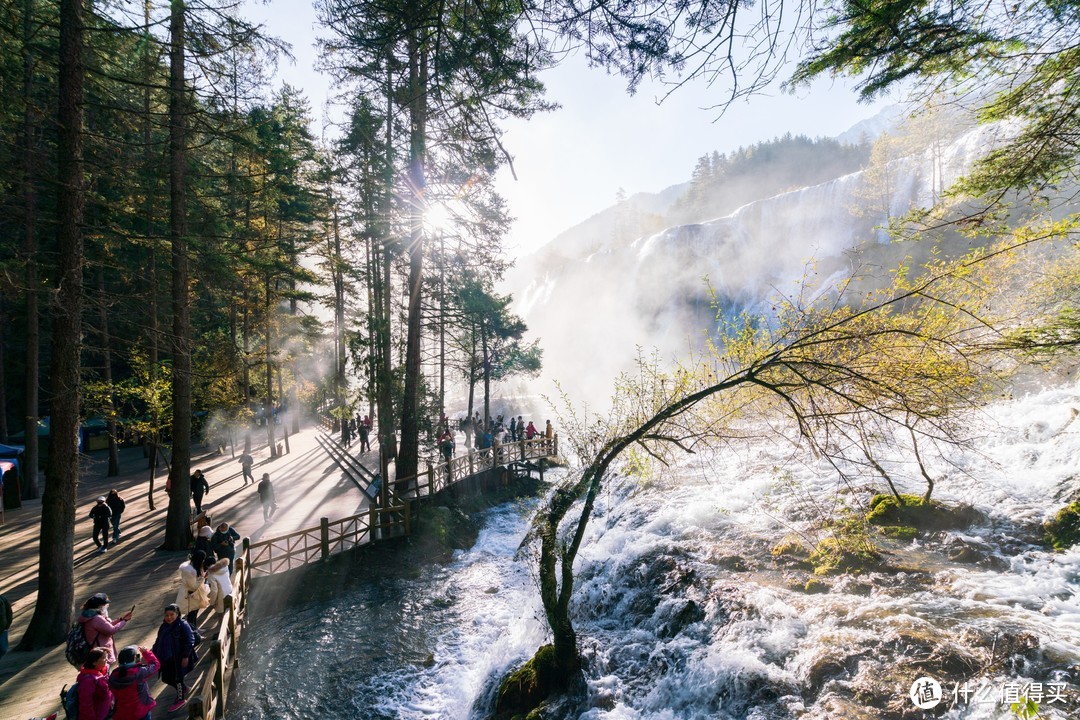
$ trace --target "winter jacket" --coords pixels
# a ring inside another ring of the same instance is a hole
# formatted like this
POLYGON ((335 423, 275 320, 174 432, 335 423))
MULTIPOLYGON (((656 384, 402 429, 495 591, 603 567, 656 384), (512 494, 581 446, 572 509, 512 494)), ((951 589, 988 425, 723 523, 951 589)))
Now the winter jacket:
POLYGON ((91 668, 81 668, 77 679, 78 695, 78 719, 83 720, 105 720, 108 716, 113 704, 113 694, 109 686, 109 678, 106 672, 91 668))
POLYGON ((210 603, 210 590, 208 586, 200 576, 198 571, 189 559, 179 566, 180 585, 175 602, 179 607, 182 615, 208 607, 210 603))
POLYGON ((232 594, 232 585, 228 567, 228 559, 222 559, 213 564, 208 570, 207 575, 210 586, 210 601, 217 613, 221 614, 225 612, 224 598, 232 594))
POLYGON ((268 479, 264 479, 259 482, 257 489, 262 505, 271 505, 275 504, 275 499, 274 490, 271 481, 268 479))
POLYGON ((102 614, 100 609, 88 609, 82 611, 77 621, 81 624, 87 642, 91 648, 98 647, 105 648, 108 654, 107 663, 111 665, 116 662, 116 655, 114 647, 113 635, 127 624, 125 620, 113 620, 102 614))
POLYGON ((185 619, 179 618, 172 623, 164 623, 160 626, 153 647, 154 652, 161 664, 161 678, 164 683, 172 685, 181 683, 184 676, 194 668, 197 658, 194 648, 194 632, 185 619), (186 667, 182 664, 184 659, 188 661, 186 667))
POLYGON ((110 509, 113 517, 120 517, 126 508, 126 502, 118 494, 116 495, 111 494, 106 498, 106 503, 110 509))
POLYGON ((89 518, 93 520, 94 525, 98 527, 108 527, 112 516, 112 512, 108 505, 103 503, 96 503, 89 513, 89 518))
POLYGON ((215 554, 211 546, 211 539, 214 531, 209 526, 202 526, 198 532, 198 536, 195 541, 194 549, 203 551, 207 558, 214 558, 215 554))
POLYGON ((200 498, 204 495, 209 493, 210 489, 209 484, 204 475, 192 475, 190 478, 190 489, 192 496, 200 498))
POLYGON ((146 679, 160 671, 160 663, 151 650, 143 652, 143 665, 119 666, 109 675, 109 685, 115 697, 115 711, 112 720, 143 720, 156 704, 150 692, 146 679))
POLYGON ((223 532, 219 531, 215 531, 211 537, 210 544, 215 554, 218 559, 225 558, 234 559, 236 554, 235 542, 240 540, 240 536, 231 526, 227 531, 223 532))

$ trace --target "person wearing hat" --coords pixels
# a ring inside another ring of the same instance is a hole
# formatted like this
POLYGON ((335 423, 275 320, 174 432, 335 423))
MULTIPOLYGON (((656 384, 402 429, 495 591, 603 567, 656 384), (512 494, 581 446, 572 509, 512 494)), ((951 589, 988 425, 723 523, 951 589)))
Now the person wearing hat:
POLYGON ((185 677, 194 667, 198 659, 194 646, 194 633, 191 627, 181 615, 179 605, 171 604, 165 608, 163 622, 159 629, 153 646, 154 654, 159 658, 161 665, 160 677, 163 683, 174 686, 177 691, 177 697, 174 703, 166 709, 171 713, 183 707, 186 702, 186 690, 185 677))
POLYGON ((225 522, 221 522, 211 537, 210 544, 216 558, 219 560, 227 558, 230 572, 231 574, 236 551, 235 543, 241 539, 240 535, 225 522))
POLYGON ((90 652, 83 664, 76 681, 78 698, 78 719, 105 720, 109 717, 113 704, 113 694, 109 686, 107 659, 107 653, 104 648, 94 648, 90 652))
POLYGON ((214 558, 214 552, 211 546, 211 540, 214 530, 209 525, 202 525, 198 530, 194 545, 194 550, 201 550, 204 554, 206 558, 212 562, 214 558))
POLYGON ((109 618, 108 611, 110 600, 106 593, 97 593, 90 597, 84 604, 78 620, 82 627, 85 639, 91 648, 98 647, 105 649, 108 654, 108 661, 110 665, 116 661, 113 636, 131 620, 132 615, 130 611, 120 618, 115 620, 109 618))
POLYGON ((150 720, 152 709, 157 705, 150 693, 147 678, 158 672, 161 666, 151 649, 132 645, 122 649, 118 657, 118 667, 109 675, 109 686, 115 696, 115 708, 112 720, 150 720))
POLYGON ((112 516, 112 511, 106 503, 106 497, 100 496, 96 499, 96 503, 89 513, 89 517, 93 522, 93 539, 100 552, 104 552, 107 550, 109 541, 109 527, 112 516), (101 541, 97 538, 101 535, 101 541))

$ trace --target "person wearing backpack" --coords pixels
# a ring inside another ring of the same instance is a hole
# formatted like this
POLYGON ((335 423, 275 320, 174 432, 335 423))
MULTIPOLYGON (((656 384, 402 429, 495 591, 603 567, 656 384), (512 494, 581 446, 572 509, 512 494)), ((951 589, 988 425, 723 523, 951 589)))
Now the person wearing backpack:
POLYGON ((109 675, 109 686, 115 696, 115 709, 112 720, 151 720, 151 711, 156 705, 156 701, 152 697, 146 680, 160 670, 160 663, 151 650, 145 647, 128 646, 121 650, 118 657, 118 667, 109 675))
POLYGON ((106 593, 97 593, 89 598, 84 604, 78 620, 87 644, 91 648, 99 647, 107 650, 109 666, 116 661, 113 636, 131 620, 132 615, 130 611, 118 619, 111 619, 108 614, 110 600, 106 593))
POLYGON ((164 609, 164 620, 158 631, 153 647, 155 655, 160 659, 161 667, 160 676, 163 683, 174 686, 177 691, 177 699, 166 709, 170 714, 186 704, 186 688, 185 677, 194 667, 198 659, 194 646, 194 634, 192 628, 181 615, 179 605, 171 604, 164 609))
POLYGON ((111 714, 114 699, 109 684, 107 661, 107 653, 103 647, 91 650, 79 673, 76 682, 78 702, 78 709, 76 717, 80 720, 104 720, 111 714))

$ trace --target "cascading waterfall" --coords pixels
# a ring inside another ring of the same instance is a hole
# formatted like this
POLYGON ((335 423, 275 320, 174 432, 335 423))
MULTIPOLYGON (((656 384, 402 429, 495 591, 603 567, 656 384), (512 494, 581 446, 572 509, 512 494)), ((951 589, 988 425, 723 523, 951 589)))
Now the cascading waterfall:
MULTIPOLYGON (((830 503, 838 496, 835 474, 819 464, 792 464, 789 448, 760 441, 686 463, 662 479, 612 478, 602 495, 581 551, 573 612, 586 662, 587 694, 546 717, 621 720, 923 718, 908 695, 916 677, 934 677, 946 698, 934 717, 974 719, 1009 717, 1008 694, 1039 691, 1041 717, 1063 720, 1080 714, 1080 548, 1054 553, 1040 545, 1040 524, 1080 491, 1074 460, 1080 453, 1080 423, 1071 424, 1073 408, 1080 405, 1080 386, 1067 386, 995 406, 982 429, 984 439, 976 450, 956 450, 930 471, 941 478, 934 496, 949 503, 970 503, 980 514, 972 526, 906 541, 881 540, 890 569, 825 578, 820 586, 806 586, 808 572, 774 558, 769 551, 791 531, 809 526, 808 502, 830 503)), ((514 558, 536 501, 488 510, 479 542, 445 566, 424 567, 414 575, 372 581, 274 617, 259 617, 245 639, 237 701, 241 718, 347 718, 468 719, 485 717, 498 677, 533 654, 546 635, 529 565, 514 558)), ((877 488, 868 485, 838 495, 859 508, 877 488)), ((901 491, 922 491, 913 479, 901 491)))

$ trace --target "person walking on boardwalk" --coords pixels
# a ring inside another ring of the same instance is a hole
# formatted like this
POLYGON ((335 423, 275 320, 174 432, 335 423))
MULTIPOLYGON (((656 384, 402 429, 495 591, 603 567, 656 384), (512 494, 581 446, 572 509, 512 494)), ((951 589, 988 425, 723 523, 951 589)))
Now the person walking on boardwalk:
POLYGON ((196 516, 202 513, 202 502, 204 495, 208 494, 210 490, 210 486, 201 469, 196 469, 190 477, 190 491, 194 503, 196 516))
POLYGON ((249 480, 253 483, 255 482, 252 471, 253 459, 251 455, 245 452, 239 457, 238 461, 241 465, 242 469, 243 484, 246 485, 249 480))
POLYGON ((160 677, 163 683, 174 686, 177 691, 177 697, 174 703, 167 708, 167 712, 173 712, 183 707, 186 702, 186 691, 185 676, 193 669, 198 659, 194 646, 194 633, 190 625, 181 617, 179 605, 171 604, 165 608, 163 622, 158 630, 157 637, 152 648, 154 654, 160 662, 160 677))
POLYGON ((202 550, 195 549, 186 561, 179 566, 180 585, 175 602, 180 608, 180 612, 188 623, 194 628, 197 624, 198 611, 210 606, 210 589, 204 579, 204 567, 206 556, 202 550))
POLYGON ((269 520, 273 515, 277 508, 273 486, 268 473, 263 473, 257 488, 262 506, 264 517, 264 521, 269 520))
POLYGON ((13 619, 12 607, 9 601, 2 595, 0 595, 0 659, 9 651, 9 642, 8 635, 13 619))
POLYGON ((525 439, 530 440, 534 439, 539 433, 535 427, 532 421, 530 420, 527 425, 525 431, 525 439))
POLYGON ((100 552, 104 552, 108 549, 110 524, 112 512, 106 502, 105 496, 100 496, 96 499, 96 503, 89 513, 89 517, 93 522, 93 540, 100 552), (101 538, 99 541, 99 534, 101 538))
POLYGON ((157 705, 150 693, 147 678, 159 672, 160 663, 150 648, 133 646, 122 648, 118 657, 118 667, 109 675, 109 687, 113 692, 115 700, 115 708, 112 720, 151 720, 151 711, 157 705))
POLYGON ((107 497, 106 502, 112 514, 111 519, 113 534, 112 540, 114 544, 120 540, 120 526, 121 518, 126 507, 126 502, 119 494, 118 490, 112 489, 107 497))
POLYGON ((81 668, 76 681, 78 702, 78 720, 106 720, 111 713, 114 699, 109 684, 107 654, 104 648, 94 648, 89 653, 81 668))
POLYGON ((78 619, 87 643, 91 648, 98 647, 106 649, 108 657, 107 662, 111 665, 116 659, 113 636, 131 620, 132 612, 130 611, 118 619, 111 619, 108 614, 110 599, 106 593, 96 593, 85 602, 78 619))
POLYGON ((360 451, 361 453, 370 451, 371 447, 369 438, 371 429, 371 422, 369 416, 364 416, 364 418, 358 423, 357 430, 361 444, 360 451))
POLYGON ((239 534, 226 523, 224 522, 219 525, 217 529, 211 537, 210 544, 215 555, 218 560, 227 559, 230 573, 232 572, 234 557, 235 559, 235 544, 240 538, 239 534))

